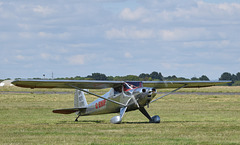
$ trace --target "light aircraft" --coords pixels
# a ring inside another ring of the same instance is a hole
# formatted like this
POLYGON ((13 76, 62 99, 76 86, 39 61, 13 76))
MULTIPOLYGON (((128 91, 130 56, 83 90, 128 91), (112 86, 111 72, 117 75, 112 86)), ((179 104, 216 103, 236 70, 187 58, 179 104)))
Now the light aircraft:
POLYGON ((148 118, 150 123, 160 123, 160 117, 157 115, 151 117, 148 113, 144 107, 172 93, 182 88, 192 88, 205 87, 228 83, 232 81, 105 81, 83 80, 17 80, 12 82, 15 86, 30 88, 69 88, 76 89, 74 97, 74 108, 61 109, 53 110, 53 113, 69 114, 74 113, 78 114, 75 120, 76 122, 80 116, 93 115, 113 113, 120 113, 120 115, 114 117, 109 121, 114 124, 120 124, 126 111, 139 110, 144 116, 148 118), (85 89, 104 89, 106 88, 111 88, 107 93, 102 96, 93 93, 85 89), (164 95, 154 99, 157 93, 157 89, 163 89, 165 88, 175 88, 174 90, 164 95), (88 104, 85 97, 84 92, 93 95, 99 98, 89 104, 88 104))

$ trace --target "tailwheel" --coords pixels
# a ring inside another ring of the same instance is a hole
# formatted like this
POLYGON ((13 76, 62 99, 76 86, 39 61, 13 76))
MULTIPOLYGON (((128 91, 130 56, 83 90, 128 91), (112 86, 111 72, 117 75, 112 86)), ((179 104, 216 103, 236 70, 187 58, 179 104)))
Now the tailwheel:
POLYGON ((75 122, 78 122, 78 118, 80 117, 80 113, 75 120, 75 122))

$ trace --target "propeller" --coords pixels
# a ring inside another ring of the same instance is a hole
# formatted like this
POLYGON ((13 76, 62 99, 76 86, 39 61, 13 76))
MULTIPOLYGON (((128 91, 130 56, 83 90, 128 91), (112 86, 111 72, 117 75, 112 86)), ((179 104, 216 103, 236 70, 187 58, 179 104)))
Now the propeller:
POLYGON ((162 77, 162 81, 163 81, 166 88, 168 87, 168 85, 164 78, 165 77, 162 77))
MULTIPOLYGON (((130 96, 131 100, 133 100, 133 101, 139 109, 139 107, 140 107, 134 95, 133 96, 133 91, 129 93, 131 93, 131 94, 127 96, 130 96)), ((129 88, 133 89, 134 88, 132 84, 131 86, 127 83, 124 84, 129 88)), ((130 101, 130 99, 129 99, 127 105, 130 101)))

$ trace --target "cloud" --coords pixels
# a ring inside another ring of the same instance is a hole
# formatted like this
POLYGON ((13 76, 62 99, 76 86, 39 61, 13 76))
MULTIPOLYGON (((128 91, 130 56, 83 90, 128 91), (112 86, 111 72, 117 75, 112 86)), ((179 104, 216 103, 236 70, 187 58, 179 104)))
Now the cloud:
POLYGON ((100 44, 94 43, 78 43, 74 44, 70 44, 69 46, 79 48, 87 48, 96 47, 100 44))
POLYGON ((214 40, 212 41, 193 41, 185 42, 183 43, 186 48, 208 48, 206 47, 214 48, 223 49, 227 48, 231 46, 231 42, 228 40, 214 40))
POLYGON ((126 8, 122 10, 119 16, 120 18, 124 20, 128 20, 132 21, 137 20, 143 17, 144 17, 144 15, 148 12, 143 8, 138 8, 134 11, 130 11, 132 10, 130 8, 126 8))
POLYGON ((18 60, 25 60, 25 57, 22 55, 17 55, 16 58, 18 60))
POLYGON ((124 54, 125 58, 132 58, 133 57, 131 53, 129 52, 127 52, 124 54))
POLYGON ((236 18, 239 13, 240 15, 240 4, 234 4, 228 3, 216 4, 208 3, 201 1, 197 1, 195 6, 188 8, 182 7, 184 8, 179 8, 173 11, 170 11, 168 12, 171 17, 176 19, 180 21, 182 18, 182 20, 186 20, 188 23, 192 23, 195 24, 194 21, 199 22, 199 24, 206 24, 204 25, 210 24, 214 24, 229 23, 229 19, 234 18, 236 18))
POLYGON ((53 33, 43 32, 39 32, 38 35, 39 36, 43 38, 47 38, 50 39, 48 38, 55 39, 66 39, 70 37, 71 36, 68 32, 60 33, 53 33))
POLYGON ((18 33, 19 37, 24 38, 31 39, 33 36, 33 34, 28 32, 20 32, 18 33))
POLYGON ((41 15, 46 16, 52 14, 54 11, 54 9, 52 9, 46 6, 42 6, 38 5, 39 6, 36 6, 33 8, 33 12, 37 13, 41 15))
POLYGON ((191 63, 192 62, 186 63, 180 63, 174 62, 170 63, 166 62, 163 62, 159 64, 163 67, 161 68, 163 68, 167 70, 176 70, 180 67, 185 69, 183 70, 188 70, 195 67, 195 64, 191 63))
POLYGON ((70 56, 72 57, 68 58, 69 63, 72 65, 82 65, 86 62, 85 61, 86 56, 84 55, 76 55, 74 56, 70 56))
POLYGON ((137 30, 136 28, 124 28, 120 29, 112 28, 111 30, 107 30, 105 34, 108 39, 149 39, 155 36, 154 35, 154 34, 152 30, 150 29, 137 30))
POLYGON ((60 56, 56 54, 42 53, 40 55, 41 59, 46 60, 50 60, 59 61, 60 60, 60 56))
POLYGON ((1 62, 1 67, 8 71, 5 76, 9 75, 16 76, 16 68, 22 71, 22 76, 32 76, 32 74, 42 74, 42 71, 46 71, 54 68, 64 76, 69 76, 78 71, 77 65, 84 69, 83 73, 88 75, 94 71, 103 70, 102 73, 107 73, 110 75, 121 75, 144 72, 149 73, 154 70, 159 71, 163 71, 166 75, 171 74, 189 74, 206 72, 214 77, 214 68, 225 68, 231 71, 239 71, 238 54, 240 54, 239 44, 240 18, 240 2, 236 1, 221 0, 221 2, 197 0, 190 1, 188 0, 156 0, 152 1, 146 0, 136 1, 111 1, 107 0, 87 1, 78 1, 74 0, 66 1, 61 0, 56 2, 47 0, 35 1, 21 1, 13 0, 0 2, 0 57, 5 59, 1 62), (119 64, 127 68, 132 68, 128 72, 121 70, 116 72, 114 68, 120 68, 115 64, 119 64), (137 65, 131 65, 130 60, 136 62, 141 62, 141 67, 137 65), (17 67, 19 66, 28 65, 29 67, 28 71, 17 67), (145 72, 147 67, 150 72, 145 72))
POLYGON ((166 41, 189 41, 198 40, 210 39, 215 39, 219 36, 213 36, 216 34, 211 34, 209 30, 208 32, 205 28, 176 28, 172 30, 160 30, 159 34, 161 39, 165 40, 166 41))
POLYGON ((88 64, 93 60, 95 59, 95 54, 85 54, 83 55, 74 55, 68 58, 67 59, 69 64, 74 65, 83 65, 88 64))

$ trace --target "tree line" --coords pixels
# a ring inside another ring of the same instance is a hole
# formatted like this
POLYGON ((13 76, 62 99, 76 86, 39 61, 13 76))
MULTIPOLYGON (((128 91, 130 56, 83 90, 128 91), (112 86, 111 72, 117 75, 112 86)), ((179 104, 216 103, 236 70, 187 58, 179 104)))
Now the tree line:
POLYGON ((233 82, 227 85, 240 86, 240 72, 236 73, 237 74, 232 74, 228 72, 224 72, 219 79, 220 80, 230 80, 233 82))
MULTIPOLYGON (((137 75, 116 76, 106 76, 105 74, 101 73, 91 73, 93 74, 86 76, 88 77, 82 77, 78 76, 74 77, 58 78, 55 79, 60 80, 100 80, 119 81, 209 81, 209 78, 205 75, 200 76, 202 77, 194 77, 190 78, 178 77, 174 75, 165 77, 159 72, 154 71, 151 73, 141 73, 141 74, 137 76, 137 75)), ((219 80, 232 80, 232 83, 228 84, 229 85, 239 85, 240 87, 240 72, 236 73, 238 74, 233 74, 226 72, 225 72, 220 76, 219 80)))
POLYGON ((200 76, 202 77, 196 78, 198 77, 193 77, 190 79, 182 77, 177 77, 176 75, 164 77, 160 72, 153 71, 153 72, 149 74, 147 73, 141 73, 141 74, 137 76, 138 75, 134 75, 118 76, 106 76, 105 74, 99 73, 91 73, 93 74, 86 76, 88 77, 82 77, 78 76, 74 77, 58 78, 55 79, 58 80, 101 80, 118 81, 187 81, 194 80, 207 81, 210 79, 205 75, 200 76))

